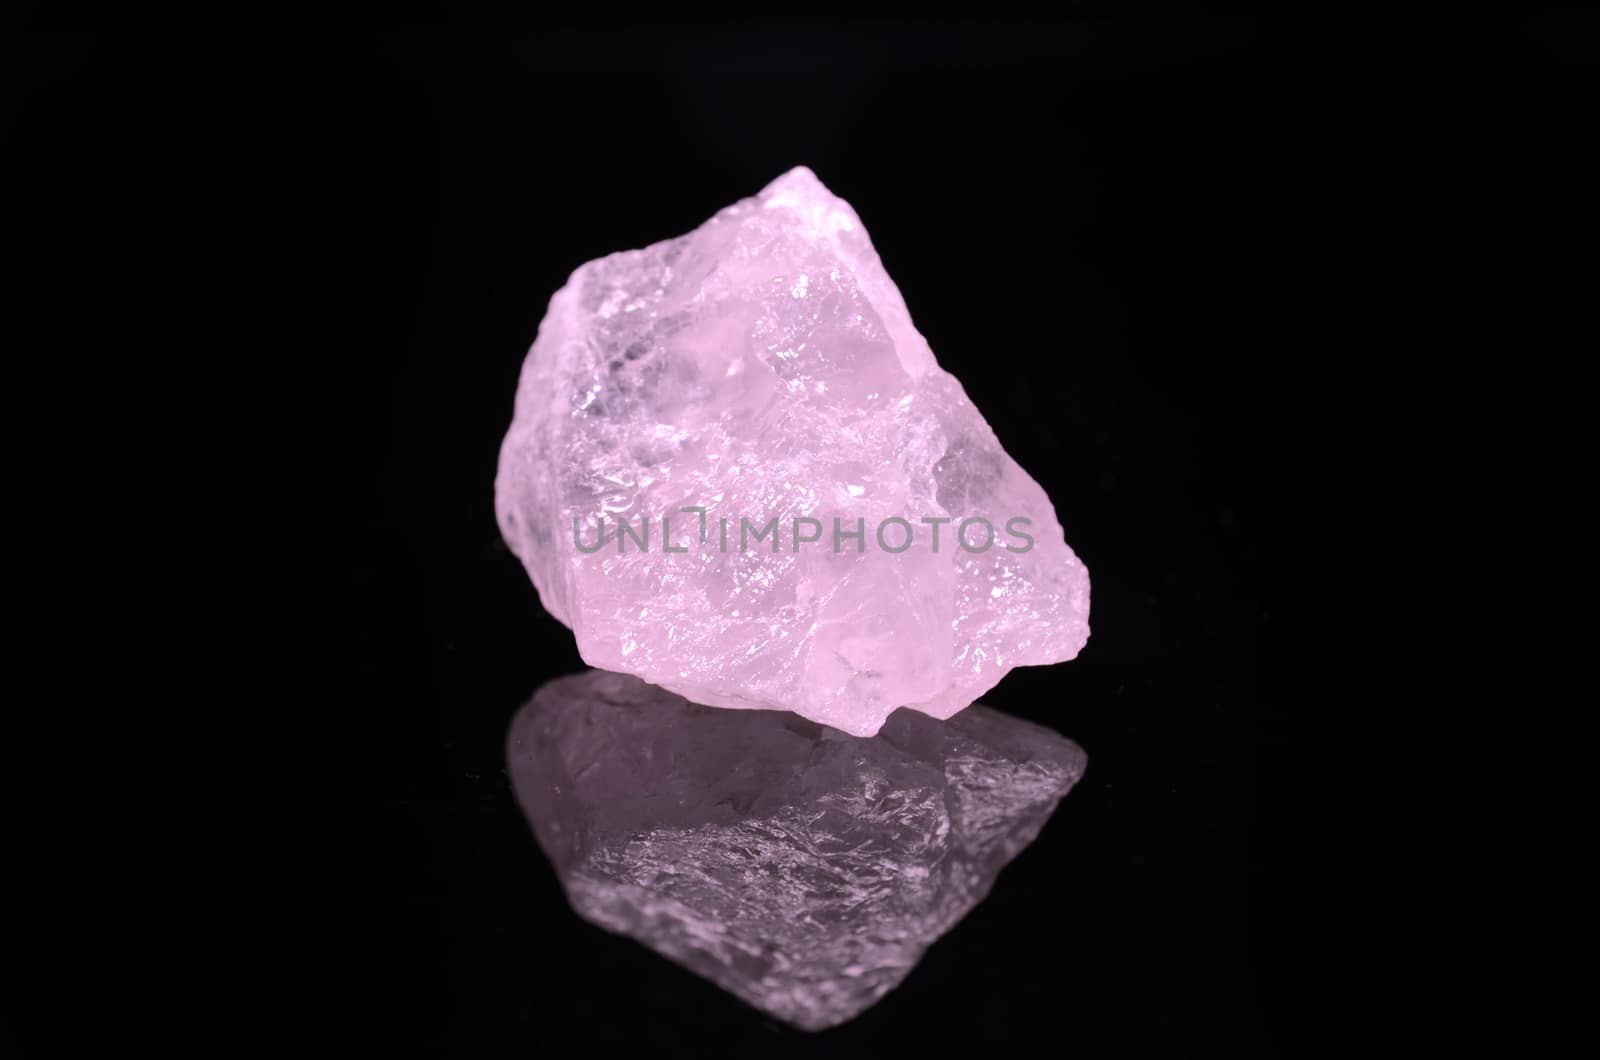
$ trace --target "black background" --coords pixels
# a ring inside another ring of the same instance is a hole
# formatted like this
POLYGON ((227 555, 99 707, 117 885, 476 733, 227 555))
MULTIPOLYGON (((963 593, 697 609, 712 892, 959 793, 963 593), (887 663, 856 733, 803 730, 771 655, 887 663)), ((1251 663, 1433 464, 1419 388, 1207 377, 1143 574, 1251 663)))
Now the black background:
POLYGON ((1159 19, 1083 20, 1075 24, 939 23, 625 28, 584 24, 533 31, 385 34, 356 137, 384 161, 358 195, 387 221, 373 231, 395 332, 380 356, 391 380, 386 581, 392 586, 394 784, 380 802, 403 819, 392 945, 403 966, 405 1036, 459 1053, 644 1052, 890 1055, 941 1048, 1002 1054, 1051 1040, 1085 1055, 1149 1056, 1225 1046, 1234 1055, 1270 1052, 1274 1033, 1274 831, 1260 775, 1282 710, 1262 666, 1276 613, 1263 568, 1280 477, 1295 473, 1279 388, 1302 386, 1280 302, 1293 277, 1283 243, 1311 205, 1292 190, 1306 51, 1242 18, 1184 24, 1159 19), (1013 672, 985 701, 1060 730, 1088 749, 1091 770, 1036 843, 1003 874, 992 896, 935 947, 901 987, 854 1022, 814 1037, 790 1032, 631 942, 608 936, 573 916, 510 797, 501 756, 509 718, 543 681, 581 667, 570 633, 545 614, 492 520, 492 480, 520 366, 550 296, 584 260, 680 234, 800 162, 855 206, 941 363, 959 377, 1010 453, 1045 486, 1093 579, 1092 641, 1072 664, 1013 672))
MULTIPOLYGON (((231 756, 271 728, 328 763, 358 798, 313 809, 333 827, 332 858, 283 822, 283 853, 254 852, 243 877, 280 872, 300 898, 225 899, 202 925, 268 981, 259 989, 215 974, 223 990, 265 999, 269 1017, 233 1023, 230 1035, 272 1025, 325 1045, 324 1015, 354 1016, 353 1045, 396 1055, 1005 1055, 1071 1051, 1085 1056, 1298 1055, 1373 1007, 1368 979, 1403 960, 1332 961, 1325 924, 1349 903, 1337 871, 1390 887, 1387 851, 1333 852, 1307 794, 1355 802, 1395 724, 1387 681, 1331 694, 1376 623, 1418 624, 1410 582, 1382 593, 1348 553, 1372 539, 1408 562, 1434 544, 1387 545, 1403 524, 1363 462, 1382 413, 1456 408, 1476 429, 1425 439, 1400 491, 1425 494, 1464 436, 1498 439, 1504 403, 1463 397, 1471 353, 1436 336, 1446 318, 1481 332, 1514 285, 1431 301, 1423 248, 1469 260, 1499 227, 1571 241, 1563 181, 1593 197, 1570 163, 1592 138, 1574 73, 1593 21, 1275 20, 1136 4, 1067 6, 1052 19, 531 23, 529 13, 412 27, 396 9, 219 27, 197 17, 29 18, 0 41, 18 256, 29 272, 13 304, 45 311, 38 356, 15 358, 17 372, 60 371, 73 403, 55 433, 84 432, 86 375, 115 393, 127 374, 201 415, 158 460, 129 458, 129 438, 163 425, 154 405, 131 401, 137 427, 92 443, 64 481, 94 498, 93 527, 144 522, 188 552, 221 543, 203 575, 269 627, 257 633, 191 608, 221 636, 265 649, 206 688, 205 720, 187 729, 182 802, 215 814, 185 837, 206 858, 245 789, 284 799, 299 786, 298 761, 249 774, 231 756), (569 632, 548 616, 494 526, 492 483, 519 371, 550 296, 583 261, 681 234, 800 163, 855 207, 940 363, 959 378, 1010 454, 1044 486, 1093 581, 1092 639, 1074 662, 1011 673, 984 701, 1059 730, 1088 750, 1090 771, 1037 840, 895 991, 855 1021, 816 1036, 789 1031, 643 948, 578 921, 518 813, 502 768, 507 724, 542 682, 582 667, 569 632), (305 905, 305 941, 275 959, 241 936, 261 917, 305 905), (267 568, 301 540, 316 554, 286 595, 267 568), (1350 602, 1362 618, 1318 641, 1305 614, 1350 602), (121 506, 101 495, 114 463, 147 477, 121 506), (149 492, 159 469, 198 512, 149 492), (249 732, 224 745, 217 715, 242 718, 249 732), (195 762, 230 774, 212 787, 187 779, 195 762), (308 628, 332 627, 327 651, 305 650, 308 628), (335 980, 329 1006, 307 997, 316 978, 335 980), (247 549, 237 535, 261 524, 273 540, 247 549), (1310 638, 1314 650, 1291 669, 1285 648, 1310 638), (239 467, 252 448, 267 450, 259 473, 239 467)), ((189 667, 200 654, 158 621, 159 586, 115 629, 151 628, 189 667)), ((150 1009, 169 1028, 201 1019, 182 996, 150 1009)), ((186 881, 168 891, 192 916, 211 888, 186 881)), ((1587 296, 1575 271, 1549 297, 1587 296)), ((1497 351, 1528 347, 1535 317, 1497 351)), ((130 558, 87 549, 80 566, 130 558)))

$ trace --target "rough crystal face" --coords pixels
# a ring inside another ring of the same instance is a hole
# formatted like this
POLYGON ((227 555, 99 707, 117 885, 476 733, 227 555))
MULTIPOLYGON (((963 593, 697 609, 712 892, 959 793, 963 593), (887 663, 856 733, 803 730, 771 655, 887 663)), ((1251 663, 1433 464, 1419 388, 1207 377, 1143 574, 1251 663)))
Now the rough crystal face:
MULTIPOLYGON (((854 211, 802 166, 680 238, 589 262, 554 296, 524 366, 496 482, 496 509, 504 537, 528 570, 546 609, 573 629, 582 656, 590 665, 637 675, 701 703, 722 707, 785 709, 856 735, 870 735, 902 705, 942 719, 963 709, 1014 667, 1070 660, 1088 639, 1089 581, 1042 489, 1003 449, 956 379, 939 368, 854 211)), ((997 370, 1012 372, 1017 351, 994 350, 997 370)))
POLYGON ((945 723, 900 710, 871 738, 855 738, 785 712, 720 710, 699 706, 626 675, 592 671, 546 684, 516 716, 508 739, 508 769, 522 807, 579 914, 608 929, 633 937, 759 1008, 803 1029, 821 1029, 852 1018, 898 984, 929 946, 983 898, 1001 868, 1030 843, 1085 767, 1079 747, 1049 730, 977 705, 945 723))

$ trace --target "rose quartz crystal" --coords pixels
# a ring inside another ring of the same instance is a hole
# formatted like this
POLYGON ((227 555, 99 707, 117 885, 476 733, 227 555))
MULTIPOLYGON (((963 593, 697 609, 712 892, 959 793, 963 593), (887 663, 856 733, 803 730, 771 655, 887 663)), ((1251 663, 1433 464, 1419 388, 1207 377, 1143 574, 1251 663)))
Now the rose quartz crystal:
POLYGON ((890 717, 875 738, 855 739, 784 712, 717 710, 692 704, 630 676, 593 671, 550 682, 516 715, 508 739, 508 770, 520 804, 577 912, 595 924, 632 937, 781 1020, 819 1030, 855 1016, 901 982, 927 949, 988 894, 1002 868, 1032 841, 1085 770, 1085 755, 1076 745, 1050 730, 978 705, 945 723, 903 709, 890 717))
MULTIPOLYGON (((1071 660, 1088 640, 1089 581, 1042 489, 1005 451, 953 376, 940 369, 853 210, 801 166, 682 237, 589 262, 555 295, 524 365, 496 482, 496 511, 505 539, 527 568, 547 610, 574 630, 582 658, 592 666, 631 673, 697 702, 721 707, 784 709, 855 735, 872 735, 898 706, 947 719, 991 688, 1013 667, 1071 660)), ((1014 372, 1018 356, 1055 356, 1055 351, 992 350, 995 371, 1014 372)), ((982 211, 962 211, 951 223, 981 223, 982 211)))

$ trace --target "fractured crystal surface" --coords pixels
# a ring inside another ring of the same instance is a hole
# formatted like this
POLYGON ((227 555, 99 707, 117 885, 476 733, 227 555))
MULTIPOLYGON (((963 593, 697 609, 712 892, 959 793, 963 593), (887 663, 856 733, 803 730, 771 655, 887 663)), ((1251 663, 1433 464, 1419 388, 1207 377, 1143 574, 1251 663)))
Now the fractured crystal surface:
MULTIPOLYGON (((853 209, 801 166, 687 235, 589 262, 554 296, 523 369, 495 486, 502 534, 528 571, 547 610, 571 628, 586 663, 639 676, 701 703, 730 708, 785 709, 856 735, 870 735, 900 706, 943 719, 968 706, 1015 666, 1055 663, 1076 657, 1088 638, 1089 580, 1043 490, 1004 450, 957 380, 938 366, 853 209)), ((994 371, 1012 373, 1051 351, 994 349, 994 371)), ((982 209, 965 204, 931 223, 981 224, 982 209)))

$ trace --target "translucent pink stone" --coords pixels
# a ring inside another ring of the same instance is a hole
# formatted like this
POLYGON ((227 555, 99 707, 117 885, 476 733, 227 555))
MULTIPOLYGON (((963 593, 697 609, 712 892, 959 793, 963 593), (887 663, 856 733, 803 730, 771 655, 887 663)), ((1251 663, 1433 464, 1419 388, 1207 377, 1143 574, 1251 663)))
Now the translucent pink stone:
MULTIPOLYGON (((1088 639, 1089 581, 1042 489, 1003 449, 956 379, 940 369, 853 210, 801 166, 685 236, 589 262, 555 295, 524 366, 495 486, 498 522, 550 612, 573 629, 582 657, 592 666, 634 674, 698 703, 722 707, 784 709, 855 735, 871 735, 901 705, 944 719, 968 706, 1014 667, 1073 659, 1088 639), (741 523, 760 531, 776 518, 776 533, 752 542, 741 523)), ((996 372, 1026 372, 1026 359, 1055 351, 989 351, 996 372)), ((929 223, 982 224, 982 211, 963 208, 929 223)))

